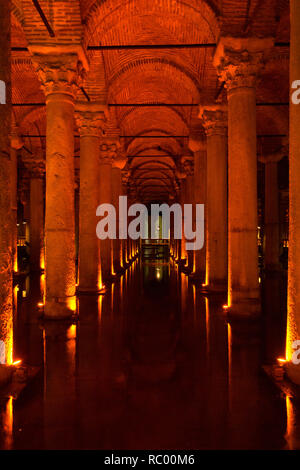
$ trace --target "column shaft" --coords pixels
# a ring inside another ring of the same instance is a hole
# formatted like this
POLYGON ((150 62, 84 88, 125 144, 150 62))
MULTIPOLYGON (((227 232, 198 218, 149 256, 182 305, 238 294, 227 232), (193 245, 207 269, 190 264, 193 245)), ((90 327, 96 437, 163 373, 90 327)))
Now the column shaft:
POLYGON ((45 315, 52 318, 70 316, 75 310, 75 229, 74 202, 74 105, 73 98, 69 95, 61 93, 51 94, 47 97, 47 140, 46 163, 46 205, 45 226, 46 282, 45 315))
MULTIPOLYGON (((115 274, 120 273, 123 269, 123 240, 119 240, 119 198, 122 194, 122 165, 118 166, 114 166, 112 169, 112 202, 116 210, 117 222, 117 238, 113 242, 113 269, 115 274)), ((126 161, 124 158, 124 165, 126 161)))
MULTIPOLYGON (((205 204, 205 228, 206 226, 206 191, 207 156, 205 150, 199 150, 194 152, 194 173, 195 195, 195 204, 205 204)), ((194 268, 193 277, 198 278, 204 281, 205 277, 206 263, 206 230, 205 235, 204 247, 200 250, 196 250, 194 253, 194 268)))
POLYGON ((228 253, 227 248, 227 136, 225 119, 227 115, 217 111, 207 112, 211 116, 205 118, 205 110, 203 116, 208 125, 209 119, 213 119, 210 123, 210 128, 207 128, 207 186, 206 209, 207 218, 206 229, 206 284, 209 289, 226 290, 227 286, 228 253), (221 117, 225 121, 220 121, 221 117))
POLYGON ((13 356, 13 333, 12 329, 13 325, 12 294, 12 248, 11 225, 11 196, 10 173, 10 140, 9 136, 11 128, 11 55, 10 27, 11 23, 10 16, 11 12, 7 2, 1 2, 0 7, 0 23, 1 37, 0 60, 0 80, 4 82, 6 89, 6 104, 0 104, 0 342, 0 362, 11 363, 13 356))
POLYGON ((257 219, 257 166, 256 143, 256 98, 255 87, 239 87, 229 92, 228 97, 228 218, 228 304, 234 308, 236 306, 240 314, 247 313, 244 309, 257 311, 259 299, 258 268, 257 219))
MULTIPOLYGON (((286 357, 288 361, 287 370, 289 377, 298 384, 300 384, 300 365, 293 364, 292 357, 295 350, 293 347, 293 342, 300 339, 300 294, 299 290, 300 280, 300 137, 299 133, 300 123, 300 106, 291 102, 290 107, 289 167, 289 250, 288 273, 288 310, 287 325, 286 348, 286 357)), ((300 25, 300 3, 296 0, 291 0, 290 5, 290 22, 291 26, 290 41, 290 76, 291 84, 300 77, 300 39, 299 35, 300 25)))
POLYGON ((268 270, 275 270, 279 268, 279 202, 278 179, 278 164, 275 160, 274 162, 265 163, 265 241, 265 268, 268 270))
MULTIPOLYGON (((111 162, 100 159, 99 171, 100 171, 99 201, 99 204, 110 203, 112 202, 112 166, 111 162)), ((102 278, 104 282, 111 278, 112 272, 112 241, 108 238, 104 240, 100 240, 100 250, 101 262, 102 278)))
POLYGON ((99 137, 90 135, 82 135, 80 141, 80 198, 79 221, 79 290, 87 292, 97 292, 102 288, 99 242, 96 233, 97 218, 96 217, 96 210, 99 203, 98 189, 99 187, 99 137))
POLYGON ((40 177, 31 177, 30 184, 30 270, 33 272, 37 272, 41 270, 44 247, 44 182, 42 176, 40 177))

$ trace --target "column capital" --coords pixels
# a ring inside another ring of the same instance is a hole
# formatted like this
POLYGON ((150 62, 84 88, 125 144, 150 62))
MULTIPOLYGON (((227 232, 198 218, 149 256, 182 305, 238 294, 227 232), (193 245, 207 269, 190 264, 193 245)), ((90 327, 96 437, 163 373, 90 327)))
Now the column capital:
POLYGON ((213 62, 216 68, 220 81, 225 82, 228 92, 240 87, 250 88, 254 88, 256 85, 257 78, 264 64, 267 54, 273 46, 274 42, 273 38, 251 38, 221 37, 216 50, 213 62))
POLYGON ((76 53, 69 53, 59 54, 54 52, 50 54, 40 53, 37 51, 32 55, 32 60, 38 75, 43 90, 47 100, 51 95, 60 94, 68 95, 74 100, 79 88, 82 84, 85 76, 85 69, 82 62, 76 53))
POLYGON ((125 153, 121 151, 119 151, 116 158, 113 163, 113 168, 117 168, 121 170, 123 170, 125 167, 127 163, 127 157, 125 153))
POLYGON ((194 172, 194 160, 192 156, 183 156, 181 159, 182 166, 187 177, 188 176, 193 176, 194 172))
POLYGON ((20 136, 20 133, 18 125, 14 122, 14 119, 12 119, 12 124, 10 136, 11 146, 12 149, 19 150, 23 147, 24 143, 20 136))
POLYGON ((77 102, 75 109, 75 118, 79 133, 81 137, 92 136, 99 137, 102 135, 106 120, 106 106, 102 104, 94 103, 85 103, 77 102))
POLYGON ((43 179, 45 174, 45 160, 41 159, 32 159, 28 160, 28 158, 24 163, 29 175, 31 179, 43 179))
POLYGON ((288 155, 288 145, 283 145, 277 152, 273 152, 261 155, 258 156, 258 161, 265 164, 274 163, 278 162, 286 155, 288 155))
POLYGON ((127 169, 125 169, 121 171, 122 179, 122 185, 125 186, 126 186, 129 180, 130 175, 130 171, 127 169))
POLYGON ((112 164, 117 158, 118 151, 118 147, 117 143, 107 139, 103 140, 100 146, 100 162, 106 164, 112 164))
POLYGON ((199 117, 201 120, 207 136, 216 135, 227 135, 228 120, 227 107, 226 105, 216 104, 210 105, 199 105, 199 117))
POLYGON ((188 148, 194 153, 201 151, 206 151, 207 145, 206 140, 204 135, 200 134, 195 134, 193 133, 189 135, 188 148))

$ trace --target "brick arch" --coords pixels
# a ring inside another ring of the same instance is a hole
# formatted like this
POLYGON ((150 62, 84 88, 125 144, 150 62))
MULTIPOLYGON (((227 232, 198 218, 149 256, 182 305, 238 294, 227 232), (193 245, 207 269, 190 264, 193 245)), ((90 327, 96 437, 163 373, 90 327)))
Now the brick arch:
POLYGON ((78 45, 82 43, 83 33, 83 29, 80 6, 80 0, 61 0, 58 2, 49 2, 45 0, 40 0, 41 6, 50 24, 53 28, 55 32, 55 38, 49 38, 49 34, 33 4, 32 0, 21 0, 24 20, 23 25, 24 31, 27 39, 30 44, 58 44, 56 43, 78 45))
POLYGON ((170 79, 171 76, 174 83, 174 75, 179 82, 187 84, 187 88, 193 90, 192 95, 199 98, 200 90, 200 84, 195 70, 192 72, 176 62, 160 57, 150 57, 148 58, 141 58, 127 63, 121 68, 111 77, 107 80, 107 86, 109 90, 109 94, 118 92, 116 91, 122 88, 131 80, 137 77, 137 73, 145 74, 146 73, 159 73, 166 79, 170 79))
POLYGON ((103 37, 103 32, 107 31, 117 23, 119 24, 126 16, 126 20, 134 16, 142 16, 146 13, 156 15, 160 14, 165 17, 169 16, 169 18, 180 17, 185 18, 189 24, 207 26, 210 34, 208 39, 216 40, 220 32, 220 29, 216 13, 207 1, 191 0, 179 1, 167 0, 160 0, 159 2, 155 0, 96 0, 92 5, 84 16, 84 23, 86 24, 85 37, 85 41, 88 45, 90 39, 102 41, 103 37))
POLYGON ((188 126, 187 122, 180 113, 175 111, 174 108, 169 107, 159 108, 154 108, 151 107, 147 108, 130 108, 131 112, 127 112, 119 122, 119 127, 121 127, 125 135, 134 135, 141 134, 141 122, 143 122, 144 130, 147 126, 147 132, 154 130, 168 134, 175 134, 185 135, 188 131, 188 126))
POLYGON ((24 25, 24 15, 22 7, 22 1, 20 0, 13 0, 11 3, 11 10, 13 15, 22 26, 24 25))

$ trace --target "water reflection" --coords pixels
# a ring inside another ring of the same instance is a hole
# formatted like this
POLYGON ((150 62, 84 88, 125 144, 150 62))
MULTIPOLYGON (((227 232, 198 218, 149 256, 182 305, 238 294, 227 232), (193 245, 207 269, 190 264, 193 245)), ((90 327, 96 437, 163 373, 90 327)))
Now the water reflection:
MULTIPOLYGON (((29 364, 41 366, 41 374, 14 406, 11 400, 0 405, 0 448, 93 449, 136 449, 141 448, 196 449, 240 449, 299 448, 299 407, 293 398, 285 400, 262 371, 261 365, 281 352, 277 330, 273 339, 268 333, 272 320, 281 325, 282 317, 275 309, 278 299, 265 311, 262 323, 234 322, 227 324, 220 298, 204 297, 199 285, 190 283, 187 277, 174 266, 166 262, 155 261, 142 263, 136 262, 101 296, 82 295, 78 301, 78 320, 76 324, 51 322, 41 323, 39 304, 43 298, 43 280, 32 278, 15 290, 15 303, 18 307, 16 318, 15 346, 16 354, 29 364), (22 290, 27 290, 27 297, 22 297, 22 290)), ((271 294, 275 284, 270 283, 265 290, 271 294)))

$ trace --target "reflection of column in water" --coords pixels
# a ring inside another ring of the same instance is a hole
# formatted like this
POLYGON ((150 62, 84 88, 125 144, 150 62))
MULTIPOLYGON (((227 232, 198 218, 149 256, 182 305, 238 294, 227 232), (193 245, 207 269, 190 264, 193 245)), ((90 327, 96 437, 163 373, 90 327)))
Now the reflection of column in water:
POLYGON ((206 368, 208 395, 208 408, 207 412, 210 443, 211 448, 224 448, 226 440, 226 426, 228 407, 228 375, 227 371, 228 363, 228 359, 227 352, 228 348, 227 339, 227 327, 219 305, 206 298, 205 300, 206 306, 206 347, 207 357, 206 362, 207 370, 206 368))
POLYGON ((184 316, 186 312, 187 298, 188 283, 188 279, 186 275, 183 273, 181 273, 181 279, 180 277, 181 285, 181 307, 182 315, 184 316))
POLYGON ((4 408, 0 413, 0 450, 11 450, 13 447, 13 399, 11 396, 7 401, 4 408))
POLYGON ((76 325, 59 324, 47 322, 44 331, 44 413, 45 447, 49 449, 68 449, 76 447, 77 412, 75 378, 76 331, 76 325))
POLYGON ((96 448, 100 445, 92 438, 99 439, 99 425, 97 429, 96 421, 98 418, 98 409, 101 405, 101 401, 99 396, 99 388, 95 385, 100 382, 101 370, 106 367, 101 356, 100 338, 102 323, 102 305, 104 300, 103 296, 81 296, 79 302, 80 322, 78 326, 77 339, 76 370, 77 407, 78 413, 79 426, 81 430, 79 445, 81 449, 96 448), (102 365, 99 367, 95 367, 95 362, 102 365))
POLYGON ((286 398, 286 404, 287 422, 286 433, 285 438, 287 442, 287 448, 290 450, 300 450, 300 411, 299 404, 296 406, 294 399, 288 396, 286 398))
POLYGON ((261 395, 259 389, 260 353, 256 325, 246 321, 245 324, 238 322, 228 325, 228 382, 229 404, 229 423, 228 436, 234 448, 255 448, 258 437, 257 430, 260 426, 261 400, 261 395))

